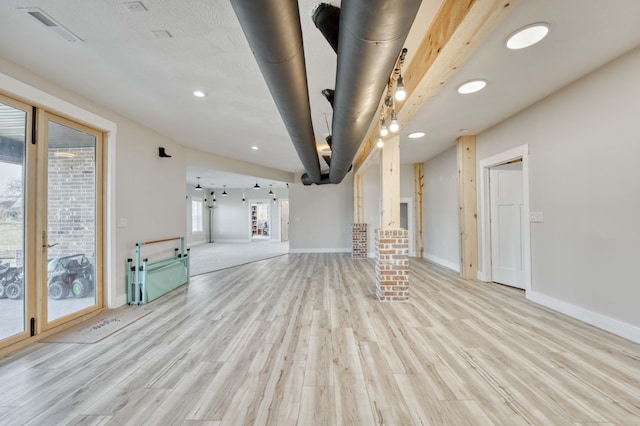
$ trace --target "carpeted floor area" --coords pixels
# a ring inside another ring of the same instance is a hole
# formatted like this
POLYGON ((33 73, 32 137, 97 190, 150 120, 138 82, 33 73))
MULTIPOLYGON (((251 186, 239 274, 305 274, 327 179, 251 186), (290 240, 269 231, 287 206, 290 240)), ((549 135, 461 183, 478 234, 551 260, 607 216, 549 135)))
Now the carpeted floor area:
POLYGON ((289 253, 289 242, 255 241, 244 243, 208 243, 195 246, 190 249, 190 275, 194 276, 227 268, 257 261, 283 255, 289 253))

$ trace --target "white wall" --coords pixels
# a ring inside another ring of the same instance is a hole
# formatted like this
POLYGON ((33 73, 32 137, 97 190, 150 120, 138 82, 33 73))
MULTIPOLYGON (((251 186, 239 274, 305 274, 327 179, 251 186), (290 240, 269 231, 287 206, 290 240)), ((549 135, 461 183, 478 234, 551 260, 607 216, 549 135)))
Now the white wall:
POLYGON ((280 241, 280 200, 287 199, 289 191, 285 188, 272 188, 277 200, 273 204, 273 196, 268 194, 270 187, 264 187, 258 190, 251 188, 226 188, 228 195, 224 197, 220 188, 214 190, 216 195, 216 202, 213 208, 212 229, 213 242, 251 242, 250 219, 250 206, 252 201, 261 201, 269 203, 270 213, 270 241, 280 241), (243 193, 247 201, 243 204, 242 200, 243 193))
MULTIPOLYGON (((368 257, 372 258, 375 257, 375 231, 381 227, 380 197, 381 195, 381 173, 379 164, 373 164, 362 171, 363 187, 363 212, 364 220, 368 225, 368 232, 367 236, 368 244, 368 257)), ((402 164, 400 167, 400 198, 411 198, 415 204, 414 183, 414 168, 413 164, 402 164)), ((416 214, 412 211, 411 214, 416 214)))
POLYGON ((456 271, 460 271, 460 239, 459 230, 458 195, 457 161, 456 148, 453 147, 426 162, 424 166, 424 184, 423 193, 424 209, 423 222, 425 258, 456 271))
POLYGON ((353 221, 353 174, 349 173, 340 184, 317 185, 303 186, 298 179, 295 184, 289 186, 290 217, 289 236, 289 242, 290 252, 351 252, 351 228, 353 221))
POLYGON ((637 129, 640 110, 640 48, 637 48, 480 135, 477 140, 477 155, 478 161, 522 144, 529 144, 530 174, 530 211, 544 213, 544 223, 531 223, 532 285, 531 298, 612 331, 640 341, 640 286, 637 274, 640 234, 640 166, 640 137, 637 129))

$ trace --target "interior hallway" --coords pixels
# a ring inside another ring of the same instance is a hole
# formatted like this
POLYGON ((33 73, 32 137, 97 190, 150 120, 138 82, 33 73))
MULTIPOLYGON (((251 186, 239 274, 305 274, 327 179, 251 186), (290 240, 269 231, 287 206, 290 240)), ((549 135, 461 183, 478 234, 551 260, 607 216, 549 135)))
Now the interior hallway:
POLYGON ((526 301, 521 291, 493 284, 465 282, 450 271, 417 258, 411 261, 411 300, 404 303, 379 303, 375 298, 374 263, 370 260, 353 261, 348 254, 292 254, 194 277, 190 283, 146 306, 152 313, 96 344, 38 343, 0 360, 0 424, 144 424, 155 425, 194 424, 352 425, 391 424, 502 424, 571 425, 594 422, 627 425, 640 423, 640 345, 631 342, 526 301))
POLYGON ((194 276, 227 268, 287 254, 289 251, 289 242, 276 242, 256 240, 249 243, 208 243, 196 245, 190 249, 190 275, 194 276))

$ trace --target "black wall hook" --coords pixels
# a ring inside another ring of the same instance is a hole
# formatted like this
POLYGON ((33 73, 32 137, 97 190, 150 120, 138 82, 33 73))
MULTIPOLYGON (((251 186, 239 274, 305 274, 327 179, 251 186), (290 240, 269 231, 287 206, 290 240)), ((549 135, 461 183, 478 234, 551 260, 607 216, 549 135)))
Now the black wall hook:
POLYGON ((164 147, 159 147, 159 157, 164 158, 171 158, 172 156, 167 154, 164 147))

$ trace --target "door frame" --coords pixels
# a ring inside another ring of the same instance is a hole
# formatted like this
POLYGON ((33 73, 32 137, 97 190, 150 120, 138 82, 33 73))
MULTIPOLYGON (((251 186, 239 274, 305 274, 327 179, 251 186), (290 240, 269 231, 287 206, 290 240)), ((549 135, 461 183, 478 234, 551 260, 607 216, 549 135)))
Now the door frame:
POLYGON ((479 161, 479 197, 480 205, 479 212, 480 216, 479 225, 479 245, 480 269, 477 278, 481 281, 492 282, 491 260, 491 236, 489 168, 518 159, 522 159, 522 175, 524 214, 525 221, 523 234, 524 270, 524 280, 525 294, 531 290, 531 253, 530 232, 529 183, 529 146, 525 144, 507 151, 497 154, 479 161))
POLYGON ((416 257, 415 246, 415 238, 414 231, 415 225, 413 217, 414 210, 413 205, 413 197, 400 197, 400 204, 406 203, 408 211, 407 213, 408 227, 407 231, 408 231, 409 242, 408 247, 408 253, 410 257, 416 257))
POLYGON ((37 195, 36 242, 42 241, 42 246, 35 248, 39 251, 36 260, 36 278, 39 310, 36 314, 36 327, 39 334, 104 308, 105 277, 104 270, 104 242, 103 235, 105 226, 104 221, 104 136, 103 132, 54 113, 43 109, 38 109, 37 118, 38 139, 37 143, 38 154, 37 165, 38 181, 37 195), (48 199, 49 187, 48 183, 49 159, 48 155, 49 143, 49 122, 57 123, 77 131, 93 135, 96 139, 95 144, 95 234, 94 272, 95 292, 95 304, 59 318, 50 321, 48 317, 48 294, 47 290, 48 270, 47 252, 43 246, 49 241, 48 228, 48 214, 49 210, 48 199), (43 234, 42 240, 37 238, 43 234))

